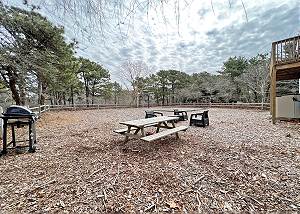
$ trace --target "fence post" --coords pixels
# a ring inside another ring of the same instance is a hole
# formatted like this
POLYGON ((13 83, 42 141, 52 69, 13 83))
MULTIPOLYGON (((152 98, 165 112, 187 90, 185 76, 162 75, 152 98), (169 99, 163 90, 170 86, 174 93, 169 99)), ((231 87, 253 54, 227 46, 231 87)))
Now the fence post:
POLYGON ((41 105, 39 103, 39 117, 41 114, 41 105))

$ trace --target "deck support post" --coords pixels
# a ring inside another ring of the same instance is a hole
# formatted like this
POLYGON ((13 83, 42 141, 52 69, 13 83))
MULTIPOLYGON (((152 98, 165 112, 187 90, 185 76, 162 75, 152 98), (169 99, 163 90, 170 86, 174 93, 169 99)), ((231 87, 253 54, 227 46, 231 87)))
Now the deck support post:
POLYGON ((272 118, 272 123, 275 124, 276 122, 276 73, 277 73, 275 65, 275 60, 276 43, 273 43, 272 46, 271 56, 270 69, 271 84, 270 91, 270 107, 272 118))
POLYGON ((271 84, 270 91, 271 89, 270 93, 271 97, 271 104, 270 108, 271 106, 272 123, 275 124, 276 120, 276 69, 272 69, 271 84))

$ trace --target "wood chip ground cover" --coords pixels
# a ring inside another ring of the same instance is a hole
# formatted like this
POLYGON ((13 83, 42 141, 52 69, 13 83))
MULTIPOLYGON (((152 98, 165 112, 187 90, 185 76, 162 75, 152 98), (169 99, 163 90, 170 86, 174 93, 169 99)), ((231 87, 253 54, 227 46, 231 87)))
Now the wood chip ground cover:
POLYGON ((179 141, 172 137, 150 143, 134 140, 124 144, 123 136, 113 133, 113 129, 122 128, 119 122, 144 117, 144 109, 107 109, 103 110, 69 111, 51 112, 45 113, 37 123, 38 147, 36 153, 18 153, 11 151, 6 155, 0 157, 0 213, 153 213, 297 213, 300 209, 300 127, 297 122, 288 123, 282 122, 272 126, 269 112, 250 110, 228 109, 210 109, 210 126, 205 128, 190 127, 185 133, 181 133, 179 141))

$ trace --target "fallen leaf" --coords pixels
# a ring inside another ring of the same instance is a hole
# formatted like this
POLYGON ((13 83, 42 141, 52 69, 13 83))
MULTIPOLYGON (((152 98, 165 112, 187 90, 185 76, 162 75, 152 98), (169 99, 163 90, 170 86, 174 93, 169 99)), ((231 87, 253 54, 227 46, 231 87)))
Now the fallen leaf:
POLYGON ((170 202, 168 202, 167 205, 172 209, 174 209, 179 208, 178 204, 176 202, 172 201, 170 202))

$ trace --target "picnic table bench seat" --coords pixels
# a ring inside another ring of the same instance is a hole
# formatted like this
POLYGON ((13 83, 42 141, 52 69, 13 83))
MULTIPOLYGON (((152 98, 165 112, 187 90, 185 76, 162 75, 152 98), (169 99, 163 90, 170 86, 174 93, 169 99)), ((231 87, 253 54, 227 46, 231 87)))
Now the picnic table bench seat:
POLYGON ((189 128, 186 126, 178 126, 180 127, 176 127, 171 129, 164 130, 166 131, 159 132, 155 134, 143 137, 140 139, 148 142, 151 142, 155 140, 159 139, 163 137, 168 136, 168 135, 177 133, 181 131, 185 131, 189 128))
MULTIPOLYGON (((128 128, 124 128, 120 129, 114 130, 114 132, 119 134, 123 134, 128 131, 128 128)), ((130 131, 135 131, 137 128, 136 127, 132 127, 130 131)))

